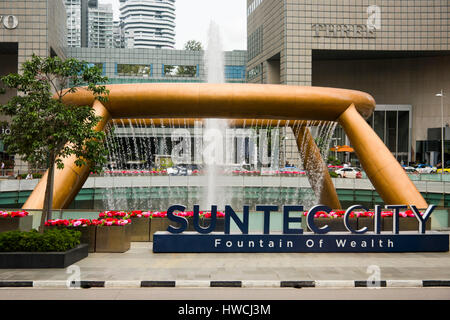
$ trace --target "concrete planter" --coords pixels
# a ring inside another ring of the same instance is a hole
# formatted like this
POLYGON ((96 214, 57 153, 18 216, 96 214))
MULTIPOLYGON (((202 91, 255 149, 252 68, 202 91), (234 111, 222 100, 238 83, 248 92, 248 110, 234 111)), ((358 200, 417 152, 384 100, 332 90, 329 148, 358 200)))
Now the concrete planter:
POLYGON ((131 224, 121 226, 97 226, 96 231, 96 239, 95 252, 121 253, 125 252, 130 249, 131 235, 131 224))
MULTIPOLYGON (((171 225, 175 227, 179 227, 179 224, 169 220, 167 217, 155 217, 150 220, 152 220, 150 224, 150 241, 153 242, 153 236, 155 232, 160 231, 166 231, 170 224, 171 225)), ((195 231, 193 225, 193 217, 185 217, 188 221, 188 227, 185 231, 195 231)))
POLYGON ((81 232, 80 243, 84 243, 88 245, 88 249, 89 253, 91 253, 95 252, 96 240, 96 226, 94 225, 89 225, 91 226, 81 227, 74 227, 73 229, 81 232))
MULTIPOLYGON (((224 232, 225 220, 225 218, 217 218, 216 221, 216 227, 214 231, 215 232, 224 232)), ((210 223, 211 219, 209 218, 204 218, 202 219, 201 220, 201 226, 204 228, 206 228, 210 226, 210 223)))
MULTIPOLYGON (((314 221, 315 221, 315 225, 320 228, 326 225, 330 226, 330 231, 332 232, 341 231, 346 232, 348 231, 345 227, 344 223, 343 218, 315 218, 314 221)), ((351 227, 356 230, 358 226, 357 218, 350 218, 349 221, 351 227)), ((312 231, 309 228, 308 229, 308 231, 312 231)))
POLYGON ((30 231, 32 228, 33 216, 31 215, 27 215, 29 216, 22 217, 4 218, 0 218, 0 232, 13 231, 13 230, 26 231, 30 231))
MULTIPOLYGON (((400 217, 399 220, 399 230, 402 231, 418 231, 419 225, 419 223, 415 217, 408 217, 404 218, 400 217)), ((382 231, 391 231, 392 233, 393 227, 393 218, 391 217, 383 217, 382 220, 382 231)), ((431 219, 430 217, 427 221, 426 226, 426 230, 431 230, 431 219)))
POLYGON ((0 268, 7 269, 16 269, 23 268, 27 269, 44 268, 65 268, 88 256, 88 244, 79 244, 76 248, 63 252, 0 252, 0 268))
POLYGON ((356 229, 361 229, 365 227, 369 228, 368 229, 368 232, 370 232, 374 231, 374 223, 375 219, 372 217, 359 217, 357 218, 358 224, 358 228, 356 229))
POLYGON ((152 219, 144 217, 132 217, 131 220, 131 241, 134 242, 146 242, 150 241, 150 229, 151 221, 152 219))
POLYGON ((96 238, 96 226, 94 225, 84 227, 80 226, 75 227, 57 226, 46 226, 46 229, 61 228, 68 228, 71 230, 75 230, 81 232, 80 243, 83 244, 87 244, 88 246, 88 252, 91 253, 95 252, 96 238))

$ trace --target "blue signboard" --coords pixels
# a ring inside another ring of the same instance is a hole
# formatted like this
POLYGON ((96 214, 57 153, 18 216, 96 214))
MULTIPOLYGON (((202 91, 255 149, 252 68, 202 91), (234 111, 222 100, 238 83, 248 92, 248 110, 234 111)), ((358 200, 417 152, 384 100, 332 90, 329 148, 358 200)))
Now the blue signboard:
POLYGON ((270 234, 270 213, 278 210, 278 206, 270 205, 256 205, 256 211, 261 211, 264 217, 264 223, 262 234, 249 234, 249 206, 244 206, 242 212, 242 221, 229 205, 225 206, 224 233, 214 232, 217 220, 217 206, 212 206, 210 224, 208 228, 201 227, 199 223, 199 206, 195 204, 194 209, 193 223, 195 232, 185 232, 188 226, 187 218, 175 215, 175 211, 184 211, 186 207, 179 205, 173 205, 167 211, 167 218, 179 227, 171 225, 163 232, 156 232, 153 236, 153 253, 190 253, 241 252, 250 253, 273 252, 444 252, 449 251, 449 234, 434 232, 426 232, 425 226, 435 207, 431 204, 423 214, 413 205, 409 206, 418 222, 418 231, 399 232, 399 211, 407 207, 400 205, 391 205, 385 207, 393 210, 393 232, 381 232, 381 206, 375 206, 374 227, 371 233, 367 227, 357 230, 353 229, 349 222, 349 218, 352 212, 357 209, 367 209, 359 205, 354 205, 347 209, 343 217, 343 223, 348 232, 329 232, 330 228, 326 226, 318 228, 315 224, 315 214, 322 211, 331 212, 330 208, 320 205, 312 207, 308 212, 306 219, 308 227, 313 232, 305 232, 300 228, 291 228, 289 224, 301 222, 301 217, 290 217, 290 212, 302 212, 304 207, 292 205, 283 206, 283 234, 270 234), (230 224, 232 219, 242 234, 230 234, 230 224))
POLYGON ((293 252, 401 252, 445 252, 449 250, 449 234, 435 233, 420 234, 416 233, 407 233, 395 234, 389 233, 360 235, 332 232, 324 235, 318 234, 286 235, 242 234, 228 234, 215 233, 204 235, 191 232, 187 232, 180 234, 172 234, 168 232, 155 232, 153 239, 153 253, 223 253, 227 252, 234 253, 247 253, 278 252, 282 253, 293 252))

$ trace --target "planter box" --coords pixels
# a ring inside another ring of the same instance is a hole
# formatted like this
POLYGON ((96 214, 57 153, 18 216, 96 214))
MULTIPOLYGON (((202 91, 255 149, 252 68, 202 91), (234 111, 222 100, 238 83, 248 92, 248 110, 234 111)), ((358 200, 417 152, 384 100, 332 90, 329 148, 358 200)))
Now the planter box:
POLYGON ((150 241, 150 229, 151 221, 152 219, 144 217, 138 218, 140 217, 132 217, 131 220, 131 241, 134 242, 146 242, 150 241))
POLYGON ((89 225, 91 226, 82 227, 80 226, 76 227, 54 226, 48 226, 44 227, 47 229, 60 228, 68 228, 71 230, 75 230, 81 232, 80 243, 83 244, 87 244, 88 246, 88 252, 91 253, 95 252, 96 238, 96 226, 94 225, 89 225))
MULTIPOLYGON (((167 231, 168 226, 171 225, 175 227, 179 227, 179 224, 169 220, 167 217, 162 218, 160 217, 156 217, 151 219, 152 220, 150 224, 150 241, 153 242, 153 234, 158 231, 167 231)), ((188 227, 185 231, 195 231, 193 225, 193 217, 185 217, 188 221, 188 227)))
MULTIPOLYGON (((418 231, 419 225, 419 223, 415 217, 410 217, 404 218, 400 217, 399 220, 399 230, 402 231, 418 231)), ((382 218, 382 231, 391 231, 392 233, 393 227, 393 218, 391 217, 386 217, 382 218)), ((431 230, 431 219, 430 217, 427 221, 426 226, 426 230, 431 230)))
POLYGON ((94 225, 89 225, 91 226, 83 227, 75 227, 71 229, 73 229, 81 232, 80 242, 83 244, 84 243, 88 245, 88 251, 91 253, 95 252, 96 238, 96 226, 94 225))
POLYGON ((79 244, 76 248, 63 252, 0 252, 0 268, 14 269, 23 268, 29 269, 42 268, 65 268, 88 256, 88 244, 79 244))
POLYGON ((131 224, 123 226, 97 226, 96 231, 96 239, 95 252, 114 253, 122 253, 127 251, 130 249, 131 233, 131 224))
POLYGON ((29 215, 24 217, 4 218, 0 218, 0 232, 12 231, 14 230, 25 231, 29 231, 32 229, 33 215, 29 215))
POLYGON ((367 231, 369 232, 373 232, 374 230, 374 221, 375 219, 371 217, 359 217, 358 219, 357 217, 358 224, 358 228, 356 229, 361 229, 365 227, 369 228, 368 229, 367 231))
MULTIPOLYGON (((225 220, 225 218, 217 218, 216 221, 216 227, 214 231, 215 232, 224 232, 225 220)), ((206 228, 210 226, 210 218, 205 218, 201 220, 201 226, 204 228, 206 228)))
MULTIPOLYGON (((332 232, 341 231, 346 232, 348 231, 345 227, 344 223, 343 218, 316 218, 314 219, 316 227, 320 228, 326 225, 330 226, 330 231, 332 232)), ((357 218, 350 218, 349 221, 350 225, 353 229, 357 229, 358 225, 357 218)), ((308 231, 312 231, 309 228, 308 229, 308 231)))

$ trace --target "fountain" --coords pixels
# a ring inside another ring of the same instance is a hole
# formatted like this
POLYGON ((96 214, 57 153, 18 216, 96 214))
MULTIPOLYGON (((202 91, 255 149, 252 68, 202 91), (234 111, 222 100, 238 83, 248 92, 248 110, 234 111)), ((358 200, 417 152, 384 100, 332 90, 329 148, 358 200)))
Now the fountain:
MULTIPOLYGON (((226 136, 227 122, 225 119, 215 119, 207 118, 205 122, 203 138, 204 144, 203 155, 206 171, 206 185, 203 200, 201 206, 205 211, 213 205, 218 205, 218 208, 223 210, 225 205, 229 203, 227 197, 229 194, 223 187, 219 189, 218 182, 222 173, 220 169, 224 167, 224 137, 226 136)), ((225 83, 224 68, 224 53, 222 48, 222 44, 219 26, 211 20, 208 32, 208 45, 204 55, 204 64, 206 67, 207 83, 214 83, 218 84, 225 83)))

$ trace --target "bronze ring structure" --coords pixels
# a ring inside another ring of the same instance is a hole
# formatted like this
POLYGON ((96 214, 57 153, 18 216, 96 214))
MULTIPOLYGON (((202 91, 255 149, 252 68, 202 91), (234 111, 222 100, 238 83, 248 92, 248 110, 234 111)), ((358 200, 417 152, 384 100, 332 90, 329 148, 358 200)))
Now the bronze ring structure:
MULTIPOLYGON (((96 130, 104 130, 107 123, 113 119, 134 118, 151 118, 155 119, 178 118, 272 119, 277 120, 312 120, 337 121, 344 129, 368 177, 376 190, 386 204, 414 205, 419 208, 427 208, 427 203, 396 159, 365 120, 371 115, 375 108, 375 101, 371 95, 359 91, 333 88, 260 84, 191 84, 160 83, 156 84, 124 84, 107 86, 110 92, 108 102, 104 104, 95 99, 91 93, 86 90, 79 90, 64 97, 64 103, 72 105, 92 105, 97 115, 102 116, 102 121, 96 126, 96 130)), ((89 174, 89 167, 76 167, 74 156, 63 159, 66 168, 55 171, 53 209, 67 208, 81 189, 89 174)), ((43 209, 44 193, 47 178, 45 174, 22 207, 26 209, 43 209)), ((319 201, 333 208, 341 207, 331 180, 326 173, 319 201)), ((306 152, 317 158, 317 146, 307 130, 300 130, 297 143, 302 141, 306 152)), ((304 165, 308 173, 308 164, 304 165)))

